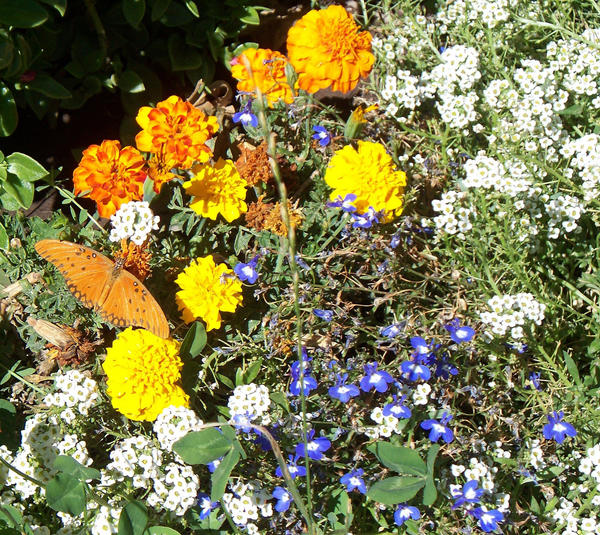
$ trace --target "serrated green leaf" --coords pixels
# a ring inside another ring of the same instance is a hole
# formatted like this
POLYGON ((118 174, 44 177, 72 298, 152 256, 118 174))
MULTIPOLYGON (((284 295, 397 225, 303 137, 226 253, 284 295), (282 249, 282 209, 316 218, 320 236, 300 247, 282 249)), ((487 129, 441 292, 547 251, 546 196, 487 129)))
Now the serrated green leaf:
POLYGON ((383 465, 401 474, 409 474, 424 477, 427 473, 427 466, 416 451, 410 448, 392 445, 390 442, 377 442, 374 452, 383 465))
POLYGON ((18 114, 16 104, 11 90, 0 80, 0 135, 5 137, 11 135, 16 128, 18 120, 18 114))
POLYGON ((77 478, 67 474, 59 473, 46 484, 46 501, 49 507, 57 511, 65 512, 76 517, 85 510, 86 503, 85 486, 77 478))
POLYGON ((122 0, 122 8, 123 14, 126 20, 132 27, 137 28, 142 20, 144 16, 146 7, 145 0, 122 0))
POLYGON ((15 152, 5 158, 8 163, 8 172, 13 174, 21 180, 32 182, 45 177, 49 173, 46 169, 34 159, 27 155, 19 152, 15 152))
POLYGON ((85 481, 91 479, 100 479, 101 473, 96 469, 84 466, 72 457, 65 455, 58 455, 53 464, 54 468, 63 473, 74 477, 81 481, 85 481))
POLYGON ((38 73, 34 79, 25 85, 26 88, 40 93, 48 97, 58 99, 72 98, 72 93, 64 86, 62 84, 46 73, 38 73))
POLYGON ((48 19, 48 12, 34 0, 2 0, 0 3, 0 25, 9 26, 13 26, 19 28, 32 28, 41 25, 48 19))
POLYGON ((189 329, 181 345, 180 354, 184 359, 192 359, 200 355, 206 344, 207 340, 207 334, 204 325, 200 322, 196 321, 189 329))
POLYGON ((118 525, 118 535, 143 535, 146 529, 148 519, 147 508, 141 501, 131 501, 122 509, 118 525))
POLYGON ((199 464, 207 464, 216 459, 228 453, 233 447, 232 442, 229 440, 216 429, 210 428, 203 430, 189 433, 174 444, 173 450, 180 455, 185 462, 192 465, 199 464))
POLYGON ((425 484, 425 480, 419 477, 405 476, 393 476, 377 482, 370 487, 366 496, 376 501, 388 505, 394 505, 412 499, 425 484))
POLYGON ((232 449, 220 462, 211 476, 211 501, 219 501, 222 497, 225 491, 228 480, 233 469, 241 457, 239 453, 236 449, 232 449))

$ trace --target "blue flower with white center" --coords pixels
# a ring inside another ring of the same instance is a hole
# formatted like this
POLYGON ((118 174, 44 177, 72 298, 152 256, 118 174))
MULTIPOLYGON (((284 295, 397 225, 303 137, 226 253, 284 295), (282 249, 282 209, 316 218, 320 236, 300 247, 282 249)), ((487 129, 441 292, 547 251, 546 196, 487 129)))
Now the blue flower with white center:
POLYGON ((371 228, 373 224, 378 223, 380 219, 383 215, 383 211, 377 212, 371 205, 368 210, 363 214, 358 214, 352 213, 351 216, 353 220, 352 228, 360 228, 364 229, 371 228))
POLYGON ((313 131, 316 133, 312 135, 312 139, 318 140, 320 146, 324 147, 329 144, 331 140, 331 135, 323 126, 317 125, 313 127, 313 131))
POLYGON ((362 477, 364 470, 359 468, 344 475, 340 478, 340 482, 345 485, 348 492, 350 492, 356 489, 362 494, 366 494, 367 489, 364 481, 362 477))
MULTIPOLYGON (((296 456, 288 455, 289 462, 287 465, 288 470, 292 479, 299 477, 304 477, 306 474, 306 466, 298 465, 297 463, 300 457, 296 456)), ((276 469, 275 474, 278 477, 283 477, 283 473, 281 468, 279 465, 276 469)))
POLYGON ((401 241, 401 233, 402 232, 398 231, 391 237, 389 246, 393 249, 397 248, 401 241))
POLYGON ((436 377, 440 377, 444 379, 449 379, 451 375, 454 376, 458 374, 458 370, 454 364, 448 360, 447 353, 435 360, 436 366, 435 373, 436 377))
POLYGON ((353 384, 346 385, 346 383, 348 376, 348 373, 343 374, 337 374, 337 382, 336 386, 333 386, 328 389, 329 396, 346 404, 350 399, 354 397, 359 396, 360 392, 359 388, 353 384))
POLYGON ((318 309, 313 309, 313 314, 327 322, 331 322, 333 320, 334 314, 332 310, 318 309))
POLYGON ((217 502, 212 502, 209 495, 205 493, 199 493, 197 500, 198 505, 200 508, 200 513, 199 515, 200 519, 204 519, 208 517, 213 510, 218 507, 219 503, 217 502))
POLYGON ((221 457, 217 459, 208 463, 207 466, 208 469, 210 473, 213 473, 216 469, 220 463, 222 461, 223 457, 221 457))
POLYGON ((380 334, 388 338, 394 338, 400 334, 403 330, 405 325, 401 323, 394 323, 386 327, 380 329, 380 334))
POLYGON ((364 392, 368 392, 373 388, 378 392, 382 393, 388 391, 388 384, 394 382, 394 380, 388 372, 377 370, 378 364, 373 362, 364 366, 365 375, 360 380, 360 387, 364 392))
MULTIPOLYGON (((531 372, 529 376, 529 381, 532 386, 537 390, 540 391, 541 389, 540 379, 541 375, 539 372, 531 372)), ((529 385, 526 385, 526 388, 529 388, 529 385)))
POLYGON ((457 317, 448 324, 444 326, 446 330, 448 330, 453 341, 458 344, 460 343, 469 342, 473 338, 475 334, 475 330, 468 326, 461 326, 457 317))
POLYGON ((419 510, 415 507, 404 504, 399 504, 394 514, 394 520, 396 525, 401 526, 409 519, 416 520, 420 518, 420 514, 419 510))
POLYGON ((440 345, 434 345, 433 340, 432 342, 428 342, 420 336, 410 337, 410 343, 414 350, 413 352, 413 356, 420 357, 422 363, 426 359, 433 356, 433 354, 440 345))
POLYGON ((272 495, 277 501, 274 507, 276 511, 280 512, 284 512, 288 510, 292 501, 292 496, 284 487, 278 486, 273 489, 272 495))
POLYGON ((341 208, 345 212, 351 213, 356 211, 356 207, 353 204, 358 196, 349 192, 343 199, 341 196, 337 196, 335 200, 327 203, 327 207, 337 208, 341 208))
POLYGON ((251 112, 252 100, 248 100, 246 104, 243 109, 233 115, 233 122, 240 123, 244 126, 258 127, 258 120, 256 115, 251 112))
POLYGON ((261 255, 256 255, 250 262, 246 263, 238 263, 234 268, 235 273, 241 281, 245 281, 251 284, 254 284, 258 278, 258 273, 256 270, 256 266, 261 255))
POLYGON ((480 507, 478 507, 469 512, 478 520, 478 526, 486 533, 494 531, 499 528, 498 523, 504 521, 504 515, 499 511, 494 509, 494 510, 485 511, 480 507))
POLYGON ((239 431, 246 433, 250 433, 252 429, 251 425, 253 420, 256 419, 256 415, 247 412, 243 414, 237 413, 231 418, 231 422, 234 427, 239 431))
POLYGON ((324 437, 313 438, 315 433, 314 429, 311 429, 308 434, 306 448, 303 441, 296 445, 295 452, 296 456, 302 458, 306 456, 314 460, 320 460, 324 457, 323 453, 331 447, 331 441, 324 437))
POLYGON ((306 397, 310 392, 318 387, 318 383, 314 377, 307 373, 306 373, 301 381, 299 375, 296 377, 292 377, 292 381, 290 383, 289 392, 293 395, 298 397, 302 391, 306 397))
POLYGON ((433 419, 423 421, 420 425, 424 430, 430 430, 429 439, 432 442, 436 442, 441 438, 447 443, 453 442, 454 437, 454 433, 446 424, 452 419, 452 415, 444 412, 440 421, 433 419))
POLYGON ((450 508, 455 509, 466 503, 475 503, 479 502, 484 491, 483 489, 478 488, 478 480, 470 480, 464 484, 461 490, 451 490, 452 497, 455 499, 455 504, 450 508))
POLYGON ((402 362, 401 366, 401 370, 406 376, 408 380, 413 382, 415 381, 422 380, 426 381, 430 379, 431 375, 431 371, 422 361, 423 357, 415 355, 413 359, 409 361, 402 362))
POLYGON ((544 438, 548 440, 552 439, 556 441, 557 443, 562 444, 566 437, 567 436, 574 437, 577 433, 574 427, 569 423, 563 421, 564 411, 557 412, 555 410, 552 414, 547 416, 549 423, 544 426, 543 433, 544 438))
POLYGON ((383 416, 392 416, 398 419, 406 419, 411 417, 412 413, 408 407, 403 404, 407 397, 408 396, 404 395, 398 400, 396 395, 393 395, 393 402, 385 405, 382 412, 383 416))

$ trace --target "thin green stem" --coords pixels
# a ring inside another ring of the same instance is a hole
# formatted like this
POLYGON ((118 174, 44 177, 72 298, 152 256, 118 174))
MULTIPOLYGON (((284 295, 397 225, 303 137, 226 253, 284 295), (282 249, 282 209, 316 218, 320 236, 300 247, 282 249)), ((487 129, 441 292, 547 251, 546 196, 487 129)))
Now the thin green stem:
POLYGON ((80 210, 86 214, 89 220, 99 228, 102 232, 106 233, 106 231, 90 213, 82 206, 78 203, 75 196, 70 192, 58 186, 55 186, 58 191, 67 199, 72 203, 76 205, 80 210))
POLYGON ((9 463, 0 455, 0 462, 10 470, 14 472, 21 477, 27 480, 35 485, 39 487, 45 487, 44 483, 26 474, 13 466, 9 463))
POLYGON ((0 368, 4 369, 7 373, 33 390, 45 396, 47 392, 36 385, 28 381, 18 374, 11 369, 0 363, 0 368))

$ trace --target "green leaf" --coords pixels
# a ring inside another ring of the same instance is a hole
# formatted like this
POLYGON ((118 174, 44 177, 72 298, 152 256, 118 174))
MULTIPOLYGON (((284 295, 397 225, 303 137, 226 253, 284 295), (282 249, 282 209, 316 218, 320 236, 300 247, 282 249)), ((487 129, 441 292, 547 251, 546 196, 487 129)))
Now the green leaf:
POLYGON ((67 0, 38 0, 41 1, 41 2, 51 6, 56 9, 59 13, 60 15, 64 17, 66 10, 67 4, 67 0))
POLYGON ((143 535, 146 529, 148 519, 147 508, 141 501, 132 501, 126 505, 121 512, 118 525, 118 535, 143 535))
MULTIPOLYGON (((0 398, 0 428, 3 432, 0 432, 0 444, 7 446, 10 449, 15 449, 18 445, 15 431, 16 429, 16 407, 8 401, 0 398)), ((0 289, 0 296, 2 293, 0 289)))
POLYGON ((9 504, 5 504, 0 507, 0 522, 4 522, 7 526, 14 527, 21 527, 23 524, 23 519, 22 514, 17 508, 9 504))
POLYGON ((18 114, 16 104, 11 90, 0 80, 0 136, 6 137, 13 133, 17 125, 18 119, 18 114))
POLYGON ((183 359, 192 359, 200 355, 206 344, 207 340, 207 336, 205 328, 201 322, 196 321, 189 329, 182 343, 180 350, 180 354, 183 359))
POLYGON ((51 99, 45 96, 38 92, 26 90, 24 91, 27 104, 31 110, 35 113, 36 117, 40 120, 47 114, 50 109, 51 99))
POLYGON ((7 194, 17 203, 19 207, 26 209, 30 207, 33 201, 34 191, 34 187, 30 182, 22 181, 13 174, 8 174, 7 179, 1 184, 7 194))
POLYGON ((434 472, 435 460, 440 449, 440 444, 434 444, 428 449, 427 460, 427 474, 423 496, 423 504, 427 506, 433 505, 437 498, 437 491, 433 477, 434 472))
POLYGON ((137 28, 142 20, 144 16, 145 12, 145 0, 122 0, 122 8, 124 16, 126 20, 132 27, 137 28))
POLYGON ((188 9, 196 18, 200 18, 200 15, 197 4, 194 0, 185 0, 185 4, 188 9))
POLYGON ((152 526, 147 529, 144 533, 144 535, 181 535, 179 532, 171 528, 163 526, 152 526))
POLYGON ((14 45, 12 40, 6 32, 3 29, 0 33, 0 70, 4 69, 10 65, 13 59, 14 49, 14 45))
POLYGON ((427 473, 427 466, 416 451, 407 447, 395 446, 388 442, 377 442, 375 449, 375 454, 383 465, 401 474, 408 474, 425 477, 427 473))
POLYGON ((195 69, 199 68, 203 62, 203 55, 192 47, 187 46, 183 38, 178 34, 174 33, 169 37, 167 47, 170 61, 173 70, 176 71, 195 69))
POLYGON ((251 25, 258 25, 260 22, 260 18, 256 9, 251 6, 245 8, 246 14, 240 17, 240 21, 246 24, 251 25))
POLYGON ((231 380, 229 378, 222 374, 217 374, 218 379, 226 386, 231 389, 235 388, 235 386, 231 380))
MULTIPOLYGON (((9 239, 5 228, 0 222, 0 249, 4 250, 8 250, 9 243, 9 239)), ((0 402, 4 401, 5 400, 0 400, 0 402)), ((1 404, 0 406, 0 411, 1 409, 1 404)))
POLYGON ((573 116, 581 116, 584 109, 582 105, 578 103, 576 103, 565 109, 560 111, 556 112, 558 115, 573 116))
POLYGON ((62 99, 71 98, 72 96, 70 91, 55 79, 46 73, 38 73, 35 78, 35 79, 25 85, 26 88, 40 93, 51 98, 62 99))
POLYGON ((174 444, 173 450, 180 455, 185 462, 192 465, 199 464, 207 464, 216 459, 226 454, 232 447, 232 442, 225 437, 215 428, 210 428, 203 430, 189 433, 174 444))
POLYGON ((85 486, 75 477, 67 474, 59 473, 46 484, 46 501, 49 507, 57 511, 65 512, 76 517, 85 510, 86 504, 85 486))
POLYGON ((165 13, 169 7, 171 0, 156 0, 152 3, 151 14, 151 21, 155 21, 161 18, 165 13))
POLYGON ((581 386, 581 380, 579 372, 577 367, 572 357, 565 351, 563 351, 563 356, 568 371, 575 382, 579 386, 581 386))
POLYGON ((394 476, 379 481, 372 485, 367 492, 367 496, 375 501, 388 505, 394 505, 412 499, 425 484, 424 478, 408 476, 394 476))
POLYGON ((211 501, 218 501, 223 497, 230 474, 240 458, 238 450, 232 449, 221 461, 211 476, 211 501))
POLYGON ((86 467, 70 456, 64 455, 58 455, 53 464, 54 468, 60 472, 74 477, 81 481, 85 481, 91 479, 100 479, 101 474, 97 469, 86 467))
POLYGON ((127 93, 132 93, 132 94, 144 92, 146 88, 142 79, 135 71, 131 70, 124 70, 121 74, 118 79, 118 85, 121 90, 127 93))
POLYGON ((251 364, 248 368, 243 375, 243 384, 248 384, 252 382, 258 375, 261 369, 262 359, 258 359, 258 360, 251 364))
POLYGON ((46 169, 34 159, 27 155, 19 152, 15 152, 5 158, 8 163, 8 172, 13 174, 21 180, 32 182, 45 177, 49 173, 46 169))
POLYGON ((19 28, 32 28, 43 24, 48 18, 48 12, 34 0, 0 0, 0 25, 11 26, 19 28))
POLYGON ((290 411, 289 403, 286 396, 283 392, 279 391, 271 392, 269 396, 272 401, 284 409, 288 414, 290 411))

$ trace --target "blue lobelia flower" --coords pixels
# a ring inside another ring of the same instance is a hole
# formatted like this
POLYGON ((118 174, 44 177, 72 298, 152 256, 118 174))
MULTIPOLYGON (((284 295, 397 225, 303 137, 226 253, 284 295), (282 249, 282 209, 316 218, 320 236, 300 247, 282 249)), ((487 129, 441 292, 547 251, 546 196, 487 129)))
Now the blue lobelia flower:
POLYGON ((243 414, 239 413, 234 414, 231 420, 232 425, 239 431, 246 433, 251 433, 252 429, 251 425, 253 420, 256 419, 256 415, 247 412, 243 414))
POLYGON ((210 473, 213 473, 216 469, 222 460, 223 458, 223 456, 208 463, 207 466, 208 469, 210 473))
POLYGON ((544 426, 543 431, 543 435, 545 439, 552 439, 561 445, 567 436, 575 437, 577 433, 574 427, 570 424, 563 421, 564 411, 557 412, 555 410, 552 414, 547 416, 549 423, 544 426))
POLYGON ((256 115, 251 112, 252 100, 248 100, 246 104, 243 109, 233 115, 233 122, 237 123, 241 122, 242 126, 247 126, 258 127, 258 120, 256 115))
POLYGON ((367 489, 364 481, 362 477, 364 470, 359 468, 348 473, 344 475, 340 478, 340 482, 345 485, 348 492, 350 492, 356 489, 363 494, 366 494, 367 489))
POLYGON ((454 376, 458 374, 458 370, 456 366, 452 362, 448 361, 448 357, 447 354, 444 354, 435 360, 436 367, 435 372, 436 377, 441 377, 444 379, 449 379, 450 375, 454 376))
POLYGON ((402 323, 394 323, 386 327, 380 329, 380 334, 388 338, 394 338, 400 334, 403 330, 406 324, 402 323))
POLYGON ((254 284, 258 278, 258 273, 256 270, 256 266, 261 255, 256 255, 250 262, 246 263, 238 263, 234 268, 235 273, 241 281, 246 281, 251 284, 254 284))
POLYGON ((431 375, 431 371, 424 363, 424 357, 415 354, 412 360, 402 362, 401 366, 401 370, 406 376, 409 381, 413 381, 422 380, 426 381, 430 379, 431 375))
POLYGON ((327 322, 331 322, 333 320, 334 314, 332 310, 318 309, 313 309, 313 314, 327 322))
POLYGON ((475 331, 473 328, 466 326, 461 326, 457 317, 448 324, 443 327, 450 332, 451 339, 456 343, 461 343, 470 341, 475 335, 475 331))
POLYGON ((199 515, 200 519, 206 519, 210 514, 219 504, 218 502, 212 502, 209 495, 205 493, 199 493, 197 500, 198 505, 200 508, 200 513, 199 515))
POLYGON ((382 412, 384 416, 393 416, 398 419, 406 419, 411 417, 412 413, 408 407, 404 405, 404 402, 408 396, 404 395, 398 400, 396 395, 393 395, 393 402, 385 405, 382 412))
POLYGON ((455 509, 466 503, 475 503, 479 502, 484 491, 483 489, 478 488, 478 480, 470 480, 465 483, 460 491, 458 490, 450 491, 455 501, 455 502, 451 509, 455 509))
MULTIPOLYGON (((541 389, 540 379, 541 375, 539 372, 531 372, 529 376, 529 380, 531 384, 536 390, 540 391, 541 389)), ((525 388, 529 388, 528 384, 525 388)))
POLYGON ((273 497, 278 500, 274 507, 276 511, 280 512, 284 512, 288 510, 292 501, 292 497, 290 493, 284 488, 280 486, 274 488, 272 495, 273 497))
POLYGON ((331 397, 340 401, 346 403, 353 397, 359 396, 360 392, 359 388, 353 384, 346 385, 346 383, 348 376, 347 372, 344 374, 337 374, 337 385, 329 388, 328 392, 331 397))
MULTIPOLYGON (((300 457, 296 456, 288 455, 289 462, 287 465, 288 470, 292 479, 299 477, 304 477, 306 474, 306 466, 298 465, 297 463, 300 457)), ((278 477, 283 477, 283 473, 281 468, 279 465, 276 469, 275 474, 278 477)))
POLYGON ((444 412, 440 421, 433 419, 423 421, 420 425, 424 430, 430 430, 429 437, 430 441, 437 442, 440 438, 443 438, 444 442, 449 443, 453 441, 454 437, 453 431, 446 425, 453 416, 445 412, 444 412))
POLYGON ((479 527, 486 533, 494 531, 498 528, 498 523, 504 521, 504 515, 499 511, 494 509, 494 510, 485 511, 480 507, 478 507, 469 512, 478 520, 479 527))
POLYGON ((306 449, 304 442, 297 443, 295 450, 296 456, 301 457, 308 455, 309 458, 315 460, 320 460, 324 457, 323 453, 331 447, 331 441, 324 437, 313 438, 315 433, 314 429, 311 429, 307 436, 307 442, 306 449))
POLYGON ((394 380, 388 372, 382 371, 378 371, 377 368, 378 364, 374 362, 364 366, 365 375, 360 380, 360 387, 364 392, 368 392, 373 388, 378 392, 382 393, 388 391, 388 383, 394 382, 394 380))
POLYGON ((318 140, 320 145, 323 147, 327 146, 331 140, 331 136, 329 132, 322 126, 317 125, 312 127, 315 134, 313 134, 312 139, 318 140))
POLYGON ((337 196, 335 200, 327 203, 327 207, 337 208, 341 208, 342 211, 350 213, 356 211, 356 207, 353 204, 357 197, 358 196, 349 192, 343 199, 341 196, 337 196))
POLYGON ((377 212, 371 205, 366 212, 362 214, 357 214, 353 213, 351 214, 353 221, 352 228, 360 228, 364 229, 373 227, 372 225, 379 222, 383 215, 382 211, 377 212))
POLYGON ((295 396, 299 396, 302 390, 305 396, 318 387, 318 383, 314 377, 307 373, 303 376, 303 380, 300 379, 299 375, 296 377, 292 377, 290 384, 289 390, 291 394, 295 396))
POLYGON ((410 343, 414 350, 412 354, 415 357, 419 357, 422 359, 421 362, 427 362, 434 357, 435 352, 439 346, 439 344, 434 344, 432 340, 432 342, 428 342, 420 336, 410 337, 410 343))
POLYGON ((412 519, 416 520, 420 518, 420 514, 419 510, 415 507, 404 504, 399 504, 394 514, 394 520, 397 526, 402 526, 408 519, 412 519))

